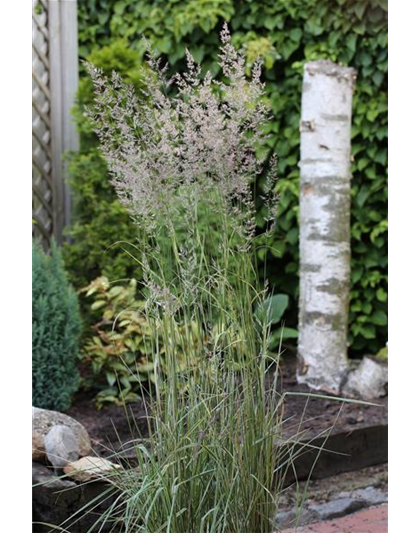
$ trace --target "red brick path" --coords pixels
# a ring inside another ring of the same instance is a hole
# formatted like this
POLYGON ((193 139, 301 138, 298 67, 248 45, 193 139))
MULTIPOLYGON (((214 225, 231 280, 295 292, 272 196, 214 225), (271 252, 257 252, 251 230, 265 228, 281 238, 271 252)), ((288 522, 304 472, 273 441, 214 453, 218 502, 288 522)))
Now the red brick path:
POLYGON ((387 525, 388 505, 383 505, 363 510, 341 518, 311 524, 294 529, 283 530, 282 533, 387 533, 388 529, 387 525))

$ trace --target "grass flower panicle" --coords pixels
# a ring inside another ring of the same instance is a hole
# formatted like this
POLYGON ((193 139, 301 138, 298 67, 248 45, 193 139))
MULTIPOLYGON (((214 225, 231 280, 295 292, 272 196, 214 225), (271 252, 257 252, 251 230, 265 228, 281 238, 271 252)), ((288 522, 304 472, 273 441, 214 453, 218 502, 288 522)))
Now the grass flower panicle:
MULTIPOLYGON (((96 106, 90 111, 120 199, 140 227, 142 237, 136 245, 143 276, 144 312, 151 327, 153 372, 155 396, 149 407, 149 437, 133 444, 139 464, 135 470, 118 472, 111 479, 120 496, 101 520, 114 520, 120 532, 212 533, 269 532, 283 473, 278 467, 292 452, 274 443, 281 430, 280 412, 283 397, 276 392, 277 369, 272 380, 266 379, 269 367, 277 368, 278 355, 268 352, 269 318, 254 315, 267 295, 266 284, 259 285, 254 253, 256 246, 255 200, 251 186, 264 167, 256 153, 264 138, 263 127, 270 115, 263 102, 264 87, 260 80, 261 64, 256 62, 250 81, 245 75, 245 59, 232 45, 226 24, 221 33, 220 65, 223 78, 217 81, 209 72, 203 74, 187 50, 185 73, 166 80, 166 71, 152 55, 144 72, 146 88, 140 98, 115 75, 108 81, 97 68, 89 67, 96 91, 96 106), (176 362, 181 350, 186 364, 181 367, 176 362)), ((275 176, 273 169, 267 187, 275 176)))

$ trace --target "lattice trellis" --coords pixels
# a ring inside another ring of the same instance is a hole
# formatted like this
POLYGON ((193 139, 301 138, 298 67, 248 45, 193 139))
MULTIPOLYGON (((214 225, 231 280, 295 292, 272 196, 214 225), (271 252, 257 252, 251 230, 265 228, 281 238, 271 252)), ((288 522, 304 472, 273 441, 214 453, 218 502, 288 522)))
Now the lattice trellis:
POLYGON ((63 226, 68 222, 70 206, 70 197, 65 181, 65 169, 62 158, 63 152, 69 149, 77 149, 78 145, 76 132, 71 121, 70 111, 77 86, 77 0, 33 0, 32 20, 33 82, 32 99, 33 115, 32 122, 33 144, 32 166, 33 234, 40 238, 47 249, 52 235, 61 243, 63 226))
POLYGON ((53 217, 53 194, 52 161, 50 104, 49 53, 48 16, 46 2, 39 2, 37 10, 42 11, 38 13, 33 12, 33 25, 32 34, 33 44, 32 48, 33 78, 32 101, 33 105, 32 118, 33 147, 32 152, 32 191, 34 231, 47 243, 54 230, 53 217))

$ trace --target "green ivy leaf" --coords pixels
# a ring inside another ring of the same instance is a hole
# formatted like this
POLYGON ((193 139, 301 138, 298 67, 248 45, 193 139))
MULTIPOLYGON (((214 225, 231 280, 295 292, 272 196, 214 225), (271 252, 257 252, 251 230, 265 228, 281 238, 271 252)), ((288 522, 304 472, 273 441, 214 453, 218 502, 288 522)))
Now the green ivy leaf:
POLYGON ((387 292, 382 288, 379 288, 376 292, 376 296, 379 301, 382 302, 386 302, 388 298, 387 292))
POLYGON ((349 49, 353 52, 355 52, 356 51, 357 35, 353 34, 349 34, 346 39, 346 44, 349 49))
POLYGON ((295 28, 293 28, 289 33, 290 38, 294 41, 297 42, 298 42, 301 40, 303 33, 301 28, 297 27, 295 28))
POLYGON ((359 20, 362 20, 363 18, 364 13, 367 6, 367 4, 363 1, 364 2, 357 3, 354 8, 355 13, 359 20))
POLYGON ((376 331, 374 326, 368 324, 361 327, 360 331, 362 335, 365 339, 374 339, 376 335, 375 334, 376 331))
POLYGON ((372 314, 371 319, 372 323, 376 325, 382 326, 386 325, 388 321, 386 313, 383 311, 377 310, 372 314))

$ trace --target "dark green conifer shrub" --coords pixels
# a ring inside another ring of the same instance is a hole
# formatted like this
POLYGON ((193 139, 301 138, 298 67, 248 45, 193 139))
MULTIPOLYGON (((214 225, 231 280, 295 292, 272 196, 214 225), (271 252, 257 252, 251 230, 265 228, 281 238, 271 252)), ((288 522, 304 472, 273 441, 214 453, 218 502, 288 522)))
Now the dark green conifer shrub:
POLYGON ((70 407, 72 396, 78 388, 79 382, 79 375, 76 363, 78 354, 81 330, 81 321, 77 296, 75 291, 68 280, 58 246, 53 241, 51 249, 51 255, 46 255, 38 243, 33 243, 32 266, 32 369, 33 405, 37 407, 55 410, 64 411, 70 407))

